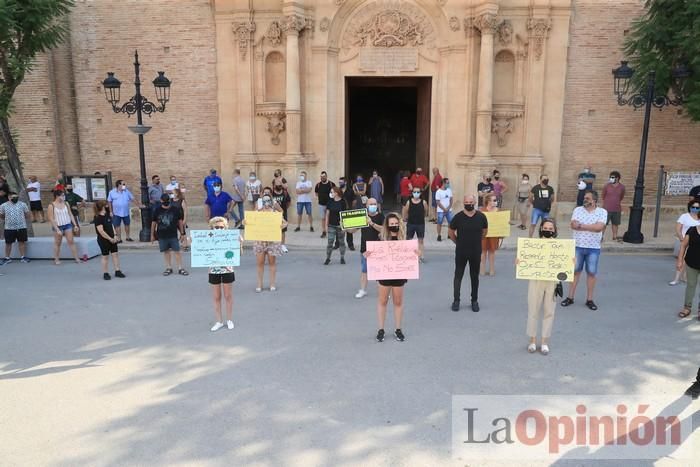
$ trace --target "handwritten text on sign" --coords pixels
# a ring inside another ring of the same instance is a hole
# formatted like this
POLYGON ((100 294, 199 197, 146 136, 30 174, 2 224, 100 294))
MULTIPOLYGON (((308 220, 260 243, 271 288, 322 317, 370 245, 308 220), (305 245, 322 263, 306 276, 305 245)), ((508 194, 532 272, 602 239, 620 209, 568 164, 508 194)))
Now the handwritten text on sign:
POLYGON ((370 253, 367 260, 368 278, 370 280, 409 279, 419 279, 419 265, 416 253, 418 249, 418 243, 415 238, 414 240, 394 241, 371 241, 367 242, 367 251, 370 253))
POLYGON ((509 222, 511 214, 510 211, 498 211, 494 212, 484 212, 488 221, 487 237, 510 237, 510 226, 509 222))
POLYGON ((240 266, 240 230, 231 230, 221 229, 219 230, 193 230, 190 232, 192 241, 191 244, 191 263, 192 267, 209 267, 240 266))
POLYGON ((519 279, 573 282, 575 250, 574 240, 531 239, 519 237, 517 247, 517 255, 516 278, 519 279))
POLYGON ((282 236, 282 213, 278 212, 246 211, 245 218, 245 240, 262 241, 281 242, 282 236))

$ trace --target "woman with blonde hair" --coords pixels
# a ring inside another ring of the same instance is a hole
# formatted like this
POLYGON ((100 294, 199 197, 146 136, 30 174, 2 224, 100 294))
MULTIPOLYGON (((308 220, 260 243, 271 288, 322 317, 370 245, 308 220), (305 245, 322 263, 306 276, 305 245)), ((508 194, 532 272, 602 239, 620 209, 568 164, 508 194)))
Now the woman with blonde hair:
POLYGON ((65 200, 65 193, 60 190, 54 190, 54 201, 49 205, 47 210, 48 218, 54 232, 54 246, 53 250, 54 256, 54 261, 56 265, 61 264, 60 257, 60 250, 62 241, 65 236, 67 243, 70 248, 76 263, 80 264, 80 260, 74 240, 74 230, 79 231, 79 226, 65 200))
MULTIPOLYGON (((222 293, 226 304, 226 325, 229 330, 234 329, 234 324, 232 320, 233 308, 233 283, 235 279, 234 267, 230 266, 218 266, 209 268, 209 274, 208 279, 212 292, 216 321, 210 331, 214 332, 224 327, 222 308, 222 293)), ((228 222, 226 218, 218 216, 210 219, 209 224, 210 229, 228 229, 228 222)))
MULTIPOLYGON (((482 248, 480 270, 482 275, 486 275, 495 276, 495 254, 500 242, 503 239, 500 237, 482 237, 482 248), (490 272, 485 268, 487 259, 488 259, 490 272)), ((484 205, 481 210, 484 212, 499 212, 497 196, 493 194, 489 194, 484 197, 484 205)))
MULTIPOLYGON (((403 342, 405 338, 401 328, 403 311, 403 300, 404 292, 403 287, 407 281, 406 279, 392 279, 390 280, 378 280, 378 287, 377 315, 379 328, 376 337, 377 342, 383 342, 385 335, 384 326, 386 318, 388 300, 390 293, 394 307, 395 332, 394 335, 397 341, 403 342)), ((382 229, 381 238, 382 241, 397 241, 406 239, 406 228, 400 216, 395 213, 388 213, 385 218, 382 229)), ((367 250, 364 254, 366 258, 370 258, 371 252, 367 250)), ((417 249, 415 252, 417 258, 420 257, 420 253, 417 249)))
POLYGON ((126 277, 121 270, 118 252, 118 239, 115 235, 111 214, 107 200, 97 200, 94 206, 94 217, 93 221, 97 236, 97 242, 101 252, 101 263, 104 280, 110 280, 109 267, 109 257, 111 256, 113 265, 115 270, 115 276, 119 278, 124 278, 126 277))

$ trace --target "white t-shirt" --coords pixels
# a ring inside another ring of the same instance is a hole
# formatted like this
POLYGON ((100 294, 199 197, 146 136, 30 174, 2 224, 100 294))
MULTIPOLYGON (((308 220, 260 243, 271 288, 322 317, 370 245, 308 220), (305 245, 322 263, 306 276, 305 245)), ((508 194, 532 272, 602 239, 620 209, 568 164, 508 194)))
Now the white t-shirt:
MULTIPOLYGON (((605 209, 598 207, 592 212, 587 211, 584 206, 574 208, 571 220, 576 221, 584 225, 592 225, 598 223, 606 224, 607 220, 607 212, 605 209)), ((600 249, 603 233, 599 232, 573 230, 573 235, 576 247, 585 248, 600 249)))
POLYGON ((174 191, 172 190, 179 189, 179 183, 177 182, 175 183, 169 183, 166 187, 166 192, 172 192, 174 191))
POLYGON ((441 203, 449 208, 450 206, 453 195, 450 187, 445 189, 438 189, 435 194, 435 199, 437 203, 437 212, 444 212, 441 206, 441 203))
POLYGON ((700 225, 700 220, 696 220, 688 213, 684 213, 678 218, 677 223, 682 224, 682 235, 685 236, 689 228, 700 225))
MULTIPOLYGON (((297 197, 297 202, 300 203, 307 203, 305 202, 312 203, 312 193, 310 190, 308 193, 298 194, 297 197)), ((307 189, 311 190, 313 187, 313 183, 309 179, 304 181, 298 181, 296 184, 296 189, 307 189)))
POLYGON ((28 192, 29 200, 32 201, 40 201, 41 199, 40 188, 40 182, 36 181, 38 182, 32 182, 28 183, 27 188, 36 188, 37 191, 30 191, 28 192))
POLYGON ((249 181, 245 183, 248 191, 247 198, 248 201, 252 202, 254 199, 253 200, 253 195, 260 195, 261 193, 261 189, 262 183, 261 181, 256 179, 254 182, 249 181))

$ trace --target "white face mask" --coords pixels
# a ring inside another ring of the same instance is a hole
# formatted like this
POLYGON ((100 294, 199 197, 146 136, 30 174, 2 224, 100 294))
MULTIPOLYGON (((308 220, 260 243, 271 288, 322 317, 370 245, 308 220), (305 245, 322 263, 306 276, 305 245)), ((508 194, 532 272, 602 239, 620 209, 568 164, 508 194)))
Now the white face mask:
POLYGON ((303 181, 301 182, 305 181, 305 177, 306 176, 303 175, 299 176, 300 181, 303 181))
POLYGON ((523 184, 527 184, 529 183, 529 179, 523 179, 521 183, 523 184))
POLYGON ((611 182, 609 183, 615 183, 616 179, 615 177, 610 177, 609 181, 611 182))

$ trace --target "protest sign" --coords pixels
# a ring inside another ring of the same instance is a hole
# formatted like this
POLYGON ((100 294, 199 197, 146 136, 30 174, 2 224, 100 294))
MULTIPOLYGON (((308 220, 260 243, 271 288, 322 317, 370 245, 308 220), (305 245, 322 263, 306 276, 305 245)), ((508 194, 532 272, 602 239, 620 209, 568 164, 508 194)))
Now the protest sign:
POLYGON ((510 237, 510 223, 509 223, 511 214, 510 211, 497 211, 495 212, 484 212, 488 221, 488 226, 487 237, 510 237))
POLYGON ((367 209, 358 209, 354 210, 340 211, 341 226, 343 230, 367 227, 368 226, 367 215, 367 209))
POLYGON ((246 211, 245 216, 245 240, 260 241, 281 242, 282 236, 282 213, 270 211, 246 211))
POLYGON ((207 267, 240 266, 240 231, 236 229, 232 230, 224 229, 215 229, 213 230, 194 230, 190 231, 191 240, 191 267, 207 267))
POLYGON ((416 253, 418 249, 418 242, 415 240, 393 241, 370 241, 366 243, 369 254, 367 263, 368 275, 368 280, 411 279, 419 279, 419 262, 416 253))
POLYGON ((575 251, 574 240, 541 239, 519 238, 517 243, 516 266, 516 279, 573 282, 575 251))

